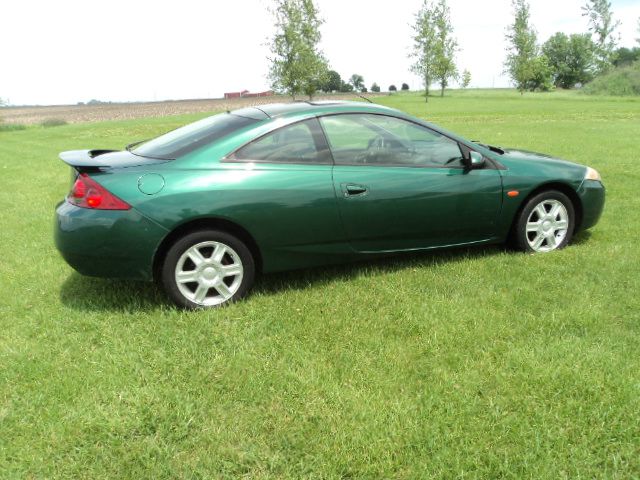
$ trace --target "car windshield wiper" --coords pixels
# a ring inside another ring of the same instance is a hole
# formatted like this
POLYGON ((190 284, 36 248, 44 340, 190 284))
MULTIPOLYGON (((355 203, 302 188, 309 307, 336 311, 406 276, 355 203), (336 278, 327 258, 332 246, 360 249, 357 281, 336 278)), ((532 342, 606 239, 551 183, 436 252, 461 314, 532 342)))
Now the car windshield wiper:
POLYGON ((143 140, 135 142, 129 144, 125 147, 127 151, 131 152, 131 150, 132 148, 141 144, 148 141, 148 139, 144 139, 146 140, 143 140))

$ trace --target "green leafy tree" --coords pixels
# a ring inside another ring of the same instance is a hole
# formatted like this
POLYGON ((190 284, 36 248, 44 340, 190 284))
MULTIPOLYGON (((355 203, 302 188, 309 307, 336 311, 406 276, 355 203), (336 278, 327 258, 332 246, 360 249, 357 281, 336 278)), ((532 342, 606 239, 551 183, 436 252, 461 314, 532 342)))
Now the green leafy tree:
POLYGON ((404 91, 409 91, 410 89, 409 85, 407 83, 403 83, 401 87, 401 90, 404 91))
POLYGON ((445 89, 448 85, 450 80, 457 78, 458 74, 455 62, 455 53, 457 49, 457 41, 453 36, 453 28, 451 24, 450 13, 450 9, 445 0, 441 0, 434 6, 436 35, 435 50, 435 57, 433 73, 434 79, 440 84, 441 92, 441 96, 444 96, 445 89))
POLYGON ((354 88, 352 84, 343 81, 340 90, 340 92, 344 93, 348 93, 353 92, 354 88))
POLYGON ((374 82, 371 87, 371 91, 377 93, 379 93, 381 90, 380 86, 376 83, 374 82))
POLYGON ((326 92, 340 91, 343 83, 342 79, 338 72, 334 70, 329 70, 326 75, 325 80, 322 86, 322 90, 326 92))
POLYGON ((436 12, 434 7, 429 0, 424 0, 420 10, 416 13, 413 28, 413 49, 410 55, 414 62, 410 69, 423 80, 425 91, 425 101, 428 102, 429 91, 434 79, 435 71, 437 34, 436 21, 436 12))
POLYGON ((465 69, 462 74, 461 85, 463 89, 464 89, 468 88, 471 82, 471 74, 469 70, 465 69))
POLYGON ((616 68, 619 67, 629 66, 630 65, 637 61, 640 61, 640 47, 635 47, 630 49, 623 47, 616 50, 614 57, 613 64, 616 68))
POLYGON ((509 75, 522 95, 527 88, 527 82, 531 80, 535 75, 534 69, 540 65, 536 65, 536 57, 538 56, 537 35, 533 27, 530 22, 530 8, 527 0, 511 0, 515 15, 513 24, 508 27, 506 38, 508 42, 507 53, 507 58, 505 62, 505 70, 509 75))
POLYGON ((598 74, 607 72, 612 66, 614 58, 614 51, 617 43, 617 39, 615 34, 616 30, 620 25, 620 21, 614 20, 611 8, 611 3, 606 0, 587 0, 586 5, 582 7, 583 12, 583 16, 587 17, 590 31, 595 38, 596 50, 596 67, 598 74))
POLYGON ((595 66, 595 51, 596 47, 589 34, 573 34, 569 36, 562 32, 558 32, 548 39, 542 47, 542 51, 547 58, 555 86, 567 89, 573 88, 577 83, 584 84, 593 79, 595 66))
POLYGON ((311 98, 319 86, 324 83, 327 70, 327 63, 319 47, 321 36, 319 29, 323 22, 312 0, 276 0, 273 12, 275 17, 276 33, 271 43, 271 65, 269 75, 274 90, 288 93, 292 97, 303 92, 311 98))
POLYGON ((391 92, 397 92, 397 88, 394 84, 390 85, 388 89, 390 93, 391 92))
POLYGON ((525 84, 526 91, 548 91, 553 88, 552 77, 552 71, 547 58, 545 55, 538 55, 531 61, 530 68, 530 75, 525 84))
POLYGON ((356 74, 354 74, 350 77, 349 82, 355 91, 362 91, 364 87, 364 79, 362 75, 356 74))

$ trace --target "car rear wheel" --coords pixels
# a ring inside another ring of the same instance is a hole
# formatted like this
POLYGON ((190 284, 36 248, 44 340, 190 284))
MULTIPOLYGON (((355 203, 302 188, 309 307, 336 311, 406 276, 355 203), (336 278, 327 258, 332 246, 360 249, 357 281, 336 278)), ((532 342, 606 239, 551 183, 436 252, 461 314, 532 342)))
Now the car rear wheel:
POLYGON ((214 230, 205 230, 188 234, 179 240, 168 250, 163 264, 161 277, 163 286, 167 294, 177 305, 187 308, 204 308, 221 306, 238 300, 244 297, 253 285, 255 274, 255 264, 250 251, 241 240, 225 232, 214 230))
POLYGON ((536 195, 528 200, 521 212, 515 227, 515 238, 517 247, 523 251, 532 252, 548 252, 563 248, 569 243, 572 237, 575 225, 575 212, 571 200, 564 194, 558 191, 550 190, 536 195))

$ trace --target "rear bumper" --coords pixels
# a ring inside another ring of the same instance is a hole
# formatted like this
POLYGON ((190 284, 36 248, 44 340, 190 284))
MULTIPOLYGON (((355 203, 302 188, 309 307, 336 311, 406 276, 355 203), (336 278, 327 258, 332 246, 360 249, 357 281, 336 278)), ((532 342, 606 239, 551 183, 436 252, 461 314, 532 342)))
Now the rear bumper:
POLYGON ((600 181, 590 180, 585 180, 580 187, 577 192, 581 200, 582 206, 582 220, 579 230, 585 230, 594 226, 599 220, 603 211, 605 202, 605 187, 600 181))
POLYGON ((54 235, 56 247, 69 265, 81 274, 89 276, 149 280, 153 279, 153 259, 157 247, 168 232, 134 210, 120 211, 96 210, 81 208, 64 201, 57 206, 55 216, 54 235))

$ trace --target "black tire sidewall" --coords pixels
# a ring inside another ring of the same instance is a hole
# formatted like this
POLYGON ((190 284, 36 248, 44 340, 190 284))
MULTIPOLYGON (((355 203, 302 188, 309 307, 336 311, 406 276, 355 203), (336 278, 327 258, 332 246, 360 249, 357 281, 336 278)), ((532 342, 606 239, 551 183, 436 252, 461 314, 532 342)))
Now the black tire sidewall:
POLYGON ((546 200, 556 200, 561 202, 567 210, 569 218, 569 224, 567 234, 564 239, 557 248, 551 251, 559 250, 567 246, 571 240, 575 229, 575 210, 572 202, 566 194, 556 190, 549 190, 537 194, 529 199, 525 204, 520 213, 515 228, 515 243, 517 248, 526 252, 537 252, 528 244, 526 228, 528 218, 535 207, 542 202, 546 200))
POLYGON ((192 309, 211 308, 194 303, 182 295, 175 281, 175 269, 178 261, 186 250, 199 243, 210 241, 220 242, 232 248, 239 256, 242 262, 244 272, 242 282, 237 292, 227 301, 214 307, 224 306, 237 301, 245 297, 253 285, 255 278, 255 263, 250 250, 243 242, 236 237, 226 232, 217 230, 199 230, 187 234, 176 241, 168 250, 163 261, 161 272, 161 284, 167 295, 175 304, 183 308, 192 309))

